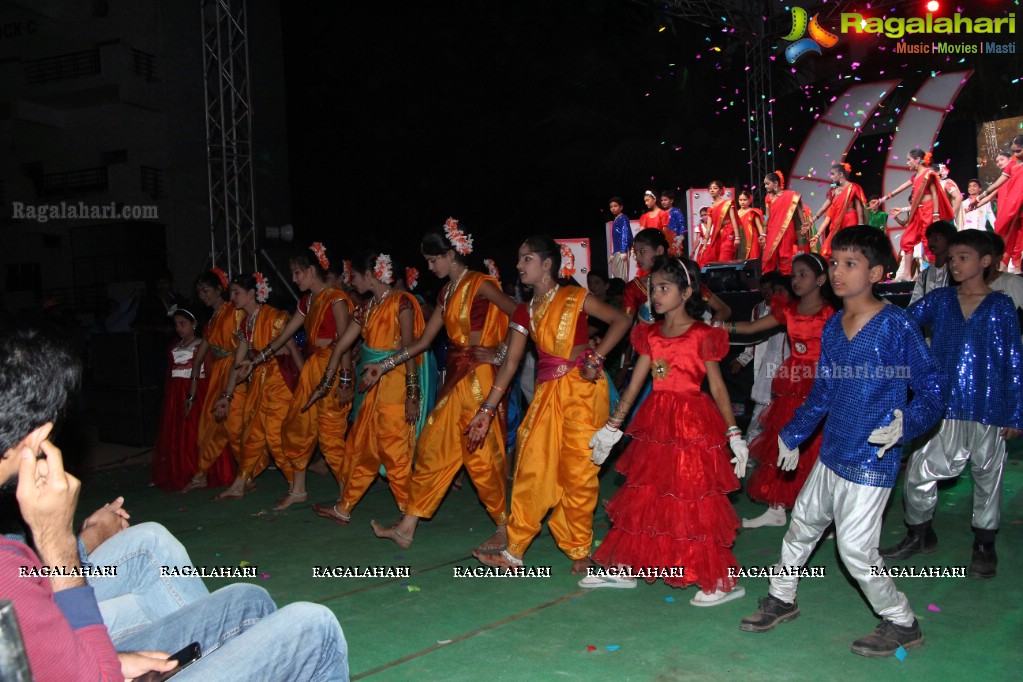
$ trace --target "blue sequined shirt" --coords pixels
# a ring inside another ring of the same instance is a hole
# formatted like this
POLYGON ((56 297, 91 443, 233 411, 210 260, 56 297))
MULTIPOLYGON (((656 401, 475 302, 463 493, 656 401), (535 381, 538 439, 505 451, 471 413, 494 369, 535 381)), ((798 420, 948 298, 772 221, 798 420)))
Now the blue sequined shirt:
POLYGON ((633 235, 629 218, 623 213, 616 217, 613 224, 612 231, 613 253, 627 252, 631 248, 633 240, 633 235))
POLYGON ((822 333, 822 348, 816 379, 807 399, 779 434, 787 447, 794 448, 809 438, 824 417, 820 462, 847 481, 875 487, 893 487, 899 470, 902 445, 896 445, 879 460, 878 447, 867 442, 871 432, 890 423, 895 409, 903 411, 903 441, 908 441, 926 431, 941 417, 943 406, 943 381, 939 367, 917 326, 904 310, 894 305, 886 305, 849 341, 841 325, 845 311, 839 311, 828 320, 822 333), (907 399, 910 388, 914 394, 912 400, 907 399))
POLYGON ((686 223, 684 215, 680 209, 674 206, 669 212, 669 228, 677 235, 681 235, 686 233, 686 223))
POLYGON ((906 310, 917 324, 931 326, 933 335, 931 349, 943 373, 949 378, 945 400, 945 418, 1019 429, 1023 429, 1023 381, 1020 368, 1023 349, 1015 306, 1007 296, 998 292, 989 293, 979 304, 968 320, 964 319, 958 297, 958 287, 947 287, 932 291, 906 310))

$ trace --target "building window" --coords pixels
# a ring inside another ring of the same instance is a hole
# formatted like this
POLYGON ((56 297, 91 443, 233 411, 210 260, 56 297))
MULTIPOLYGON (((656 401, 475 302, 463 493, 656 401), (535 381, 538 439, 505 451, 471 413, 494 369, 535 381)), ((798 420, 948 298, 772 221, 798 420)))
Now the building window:
POLYGON ((148 82, 157 81, 156 60, 156 56, 137 49, 132 49, 132 55, 133 69, 135 74, 148 82))
POLYGON ((163 196, 162 185, 162 170, 157 168, 141 166, 141 187, 142 191, 154 199, 159 198, 163 196))
POLYGON ((101 61, 99 48, 85 51, 70 53, 39 59, 23 61, 26 82, 31 85, 78 78, 101 73, 101 61))
POLYGON ((106 167, 75 170, 62 173, 46 174, 37 177, 35 181, 37 197, 41 199, 52 199, 78 195, 101 193, 109 189, 109 181, 106 167))
POLYGON ((32 292, 41 290, 41 269, 39 263, 17 263, 6 265, 6 291, 11 292, 32 292))

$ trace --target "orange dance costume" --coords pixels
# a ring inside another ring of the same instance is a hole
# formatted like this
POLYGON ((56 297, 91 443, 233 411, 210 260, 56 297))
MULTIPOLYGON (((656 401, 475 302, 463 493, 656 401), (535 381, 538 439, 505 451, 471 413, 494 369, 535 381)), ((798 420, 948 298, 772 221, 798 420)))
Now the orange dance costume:
POLYGON ((512 328, 521 333, 528 333, 535 343, 538 356, 538 371, 535 393, 517 434, 518 454, 513 484, 510 518, 508 524, 508 552, 522 555, 540 530, 543 519, 550 510, 549 527, 558 547, 572 560, 584 559, 591 552, 593 516, 599 494, 598 467, 591 460, 590 438, 606 421, 609 410, 609 386, 603 374, 594 383, 583 379, 579 370, 584 356, 570 362, 572 348, 587 342, 587 317, 583 309, 586 291, 576 286, 557 287, 531 312, 526 304, 520 305, 514 316, 512 328))
POLYGON ((735 233, 735 226, 739 221, 733 202, 726 199, 711 207, 708 212, 710 224, 708 230, 709 235, 699 256, 699 265, 703 267, 712 262, 726 261, 733 260, 736 254, 735 233))
MULTIPOLYGON (((255 479, 269 464, 268 449, 279 468, 283 468, 285 461, 282 442, 282 425, 292 399, 292 392, 285 380, 280 367, 280 360, 276 358, 256 366, 245 384, 247 388, 242 395, 236 388, 234 403, 241 403, 241 429, 238 461, 239 473, 247 482, 255 479)), ((243 323, 238 333, 251 349, 265 348, 280 336, 289 318, 288 313, 264 304, 257 308, 243 323)))
POLYGON ((305 352, 306 358, 284 421, 282 436, 284 458, 280 468, 289 484, 293 483, 295 471, 305 471, 318 441, 324 458, 340 486, 348 480, 354 465, 345 455, 345 439, 351 405, 341 406, 334 393, 313 404, 306 412, 301 411, 324 374, 338 336, 337 324, 332 310, 334 303, 343 302, 350 316, 354 310, 353 302, 341 289, 327 286, 316 294, 307 293, 299 302, 296 312, 303 315, 307 341, 305 352), (321 346, 316 342, 329 339, 329 344, 321 346))
POLYGON ((446 285, 438 299, 449 341, 445 381, 438 392, 436 406, 426 419, 419 436, 411 479, 408 515, 429 519, 436 512, 458 470, 464 465, 483 504, 495 524, 504 525, 507 520, 504 411, 503 407, 479 448, 470 453, 464 431, 490 392, 497 370, 493 365, 479 363, 473 356, 474 347, 469 345, 473 333, 479 333, 479 346, 493 348, 502 342, 508 326, 508 316, 479 293, 481 285, 488 281, 499 288, 498 280, 467 269, 459 281, 446 285))
POLYGON ((900 242, 900 248, 903 253, 911 253, 917 244, 923 242, 925 253, 930 254, 925 235, 927 227, 937 220, 952 220, 954 216, 948 197, 941 184, 940 178, 934 170, 928 169, 924 174, 915 174, 912 180, 912 197, 928 195, 932 198, 926 201, 921 201, 914 212, 910 215, 900 242))
POLYGON ((205 361, 205 369, 208 380, 204 401, 196 400, 192 411, 199 411, 197 436, 198 450, 198 472, 207 472, 209 487, 216 487, 230 484, 234 478, 225 478, 224 473, 231 468, 232 452, 237 459, 241 432, 240 407, 232 406, 225 421, 217 422, 212 413, 215 403, 226 388, 238 344, 237 334, 242 321, 246 316, 244 311, 237 310, 231 302, 225 302, 204 327, 203 335, 210 348, 205 361))
POLYGON ((764 430, 749 444, 750 456, 759 462, 747 484, 747 493, 751 499, 776 507, 780 506, 791 509, 818 456, 821 443, 821 430, 817 430, 812 437, 802 444, 796 471, 782 471, 777 467, 779 431, 792 419, 795 412, 805 401, 813 385, 821 350, 821 339, 825 323, 836 312, 827 303, 814 315, 804 315, 798 312, 799 301, 792 301, 784 296, 776 296, 771 301, 771 313, 779 323, 785 325, 790 343, 791 353, 783 362, 772 382, 772 401, 759 418, 764 430))
POLYGON ((863 189, 858 184, 850 182, 841 188, 831 188, 828 193, 831 202, 826 213, 829 219, 828 234, 826 240, 821 249, 820 255, 826 259, 830 258, 832 241, 835 235, 842 229, 860 224, 859 214, 856 202, 859 201, 862 206, 866 207, 866 199, 863 189))
MULTIPOLYGON (((346 454, 354 464, 353 472, 346 484, 338 510, 348 516, 376 478, 382 463, 387 473, 387 480, 399 510, 404 512, 408 504, 411 469, 416 440, 417 424, 407 424, 405 416, 406 390, 405 382, 406 373, 405 363, 400 363, 365 394, 346 439, 346 454)), ((419 304, 411 294, 394 290, 380 304, 370 306, 363 319, 356 313, 355 321, 361 324, 363 343, 362 354, 383 358, 403 347, 399 322, 400 311, 411 310, 414 316, 414 333, 417 338, 422 335, 425 325, 419 304)), ((415 358, 421 380, 424 376, 424 355, 415 358)), ((420 414, 425 417, 427 391, 421 391, 420 414)))
POLYGON ((773 196, 768 194, 766 199, 767 217, 766 239, 762 257, 762 272, 777 271, 790 276, 792 270, 792 259, 797 252, 797 235, 802 217, 797 215, 797 210, 801 202, 801 195, 791 190, 784 190, 773 196))
POLYGON ((616 467, 628 479, 606 506, 612 527, 594 554, 594 560, 604 566, 684 568, 683 575, 664 576, 665 584, 681 588, 694 584, 707 593, 732 590, 737 580, 729 575, 729 569, 738 565, 731 550, 740 521, 727 495, 740 487, 729 460, 733 457, 724 434, 727 427, 712 397, 701 391, 708 361, 720 361, 729 351, 727 332, 696 321, 680 337, 664 338, 661 322, 634 328, 631 339, 638 353, 650 356, 653 391, 638 409, 628 432, 633 438, 616 467))

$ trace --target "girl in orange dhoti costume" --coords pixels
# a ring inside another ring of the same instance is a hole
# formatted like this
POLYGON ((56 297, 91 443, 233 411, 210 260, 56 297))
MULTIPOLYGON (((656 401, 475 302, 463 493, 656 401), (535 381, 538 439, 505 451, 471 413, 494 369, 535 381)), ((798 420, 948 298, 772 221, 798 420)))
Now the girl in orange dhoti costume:
MULTIPOLYGON (((357 413, 346 440, 346 456, 353 460, 354 469, 337 504, 330 506, 313 504, 313 512, 344 526, 350 521, 351 511, 377 477, 382 463, 385 468, 388 483, 400 511, 406 511, 409 494, 409 483, 417 434, 428 412, 429 381, 434 370, 424 360, 429 356, 422 356, 399 365, 364 394, 353 410, 357 413)), ((424 331, 424 322, 420 306, 412 294, 395 290, 395 267, 390 255, 373 252, 360 255, 354 260, 351 274, 353 286, 362 294, 372 293, 373 297, 367 308, 356 309, 354 320, 335 346, 322 380, 309 399, 309 405, 330 393, 341 357, 361 335, 360 367, 379 360, 412 344, 424 331)), ((419 273, 412 268, 406 268, 404 276, 408 288, 414 288, 419 273)))
POLYGON ((917 244, 923 242, 925 254, 929 254, 925 235, 927 227, 936 220, 952 220, 954 216, 951 205, 941 183, 939 176, 931 167, 931 152, 924 153, 921 149, 914 149, 909 152, 907 159, 907 167, 915 173, 912 178, 881 198, 880 204, 912 186, 912 197, 906 229, 900 241, 900 248, 902 252, 903 281, 911 281, 914 277, 914 267, 913 250, 917 244))
POLYGON ((593 563, 588 559, 592 546, 592 523, 599 492, 598 467, 591 460, 590 438, 606 420, 609 412, 609 387, 602 369, 604 355, 614 348, 629 329, 630 320, 621 312, 587 294, 584 289, 571 285, 561 286, 556 278, 572 276, 562 268, 564 247, 560 247, 548 236, 533 236, 519 248, 518 269, 522 283, 533 288, 532 302, 517 307, 507 339, 508 355, 486 400, 467 429, 471 448, 488 438, 498 402, 514 376, 529 335, 535 342, 539 359, 536 391, 518 432, 518 448, 512 495, 512 512, 508 524, 508 548, 497 554, 476 549, 472 554, 488 566, 521 567, 524 553, 541 528, 544 517, 551 511, 549 527, 560 549, 573 560, 573 573, 582 573, 593 563), (609 328, 596 350, 588 348, 587 314, 608 323, 609 328))
MULTIPOLYGON (((235 391, 238 374, 237 368, 253 348, 265 347, 281 336, 288 320, 288 313, 264 304, 271 292, 264 276, 258 273, 235 276, 230 288, 232 302, 237 309, 247 313, 238 332, 239 345, 224 393, 218 399, 214 409, 217 416, 224 416, 239 403, 241 427, 237 452, 238 474, 233 484, 214 499, 219 500, 240 498, 253 489, 251 483, 268 465, 268 448, 280 467, 282 459, 281 427, 293 394, 285 381, 276 358, 253 369, 246 379, 246 391, 235 391)), ((285 347, 300 368, 303 360, 294 342, 289 339, 285 347)))
POLYGON ((704 246, 699 255, 699 263, 701 268, 712 262, 726 261, 733 260, 740 240, 736 230, 741 229, 738 215, 734 202, 723 197, 724 187, 719 180, 712 180, 707 187, 713 202, 709 210, 710 225, 707 234, 704 238, 704 246))
POLYGON ((358 388, 366 391, 385 374, 429 348, 441 327, 446 330, 449 341, 445 382, 438 391, 436 406, 427 418, 418 440, 407 508, 401 519, 390 527, 371 521, 376 536, 388 538, 403 547, 411 545, 420 518, 432 518, 459 469, 464 465, 497 530, 480 548, 499 552, 506 544, 507 511, 505 469, 505 439, 503 426, 494 429, 472 449, 464 431, 485 397, 491 392, 497 365, 504 361, 505 348, 500 345, 511 313, 515 310, 515 302, 502 292, 496 280, 468 268, 466 260, 473 250, 473 238, 460 228, 456 219, 449 218, 444 227, 430 232, 421 241, 421 250, 433 275, 451 280, 440 292, 437 305, 422 335, 416 342, 378 363, 367 366, 358 388))
POLYGON ((751 191, 743 189, 740 193, 738 199, 739 206, 737 213, 741 227, 740 235, 740 243, 734 258, 743 260, 760 258, 762 247, 766 240, 763 214, 759 209, 752 207, 753 198, 751 191))
POLYGON ((829 177, 834 187, 827 192, 825 203, 811 221, 816 222, 821 216, 825 217, 813 242, 823 242, 819 254, 827 260, 831 254, 831 242, 839 230, 852 226, 868 223, 866 212, 866 197, 860 185, 851 182, 851 166, 847 163, 835 163, 829 171, 829 177))
MULTIPOLYGON (((288 483, 288 492, 275 503, 274 510, 280 510, 308 499, 305 484, 307 467, 317 442, 341 490, 352 470, 352 463, 345 456, 345 441, 351 397, 343 405, 332 397, 312 405, 307 411, 302 411, 323 374, 337 339, 344 333, 354 307, 350 299, 342 290, 325 285, 325 281, 330 264, 326 247, 320 242, 315 242, 308 249, 297 254, 291 260, 292 279, 299 289, 308 293, 299 301, 296 312, 279 337, 255 354, 253 366, 266 362, 304 325, 307 338, 305 353, 306 358, 285 417, 282 432, 283 457, 280 468, 288 483)), ((351 372, 351 359, 346 353, 341 360, 345 371, 351 372)))
POLYGON ((233 304, 224 300, 228 290, 227 274, 218 267, 200 274, 196 286, 196 291, 201 302, 213 309, 213 317, 205 324, 202 341, 192 362, 191 383, 186 401, 186 416, 193 408, 199 411, 199 421, 197 434, 198 460, 196 472, 182 492, 208 486, 227 485, 233 478, 228 445, 237 445, 237 438, 240 433, 240 411, 231 411, 226 419, 218 421, 213 414, 215 402, 224 390, 238 344, 236 334, 245 313, 236 310, 233 304), (203 363, 208 380, 202 403, 196 403, 198 383, 203 363))

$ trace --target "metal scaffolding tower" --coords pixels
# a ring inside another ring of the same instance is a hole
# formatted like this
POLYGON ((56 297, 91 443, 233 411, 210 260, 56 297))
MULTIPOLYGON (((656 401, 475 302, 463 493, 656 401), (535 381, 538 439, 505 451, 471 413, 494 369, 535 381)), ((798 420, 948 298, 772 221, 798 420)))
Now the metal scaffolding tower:
POLYGON ((252 160, 252 116, 250 103, 246 0, 200 0, 203 32, 205 93, 210 217, 211 264, 223 267, 230 276, 256 270, 255 202, 252 160))

